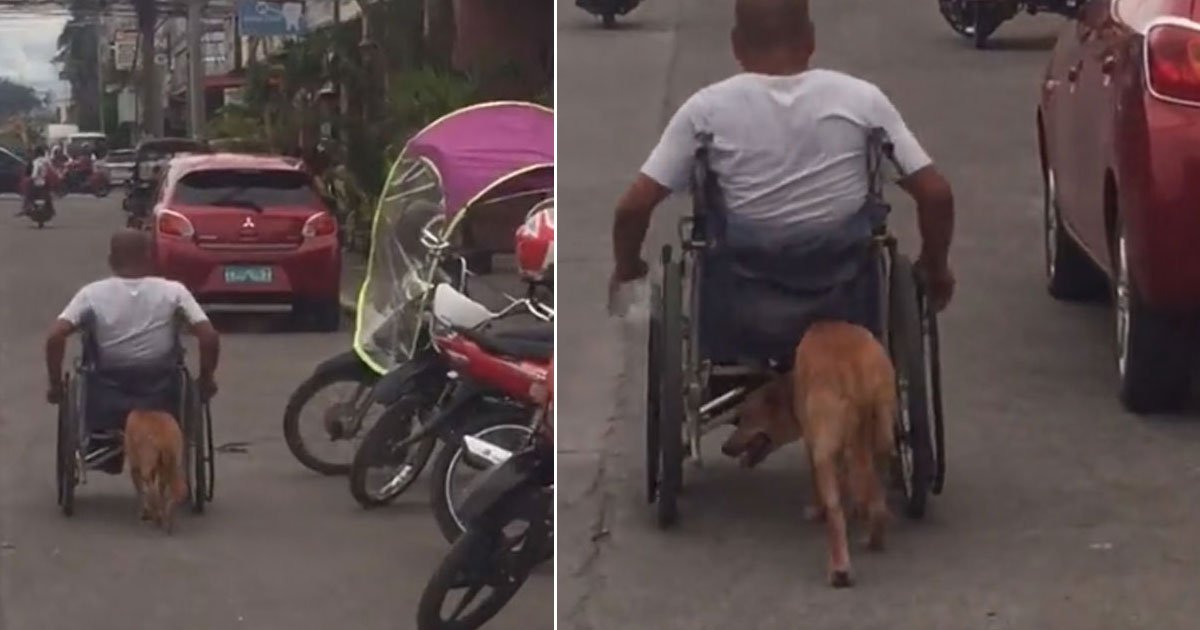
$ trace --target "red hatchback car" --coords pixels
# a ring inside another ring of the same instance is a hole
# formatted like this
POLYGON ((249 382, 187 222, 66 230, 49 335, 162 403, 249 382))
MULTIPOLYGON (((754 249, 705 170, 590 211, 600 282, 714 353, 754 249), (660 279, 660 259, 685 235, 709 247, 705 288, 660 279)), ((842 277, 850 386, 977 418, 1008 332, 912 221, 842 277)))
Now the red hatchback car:
POLYGON ((158 272, 187 286, 202 304, 290 304, 298 314, 307 315, 319 330, 336 330, 340 322, 341 254, 335 219, 314 187, 312 177, 295 161, 287 158, 223 154, 180 156, 171 161, 161 181, 154 207, 154 231, 158 272))
POLYGON ((1038 136, 1045 185, 1045 245, 1050 294, 1062 299, 1088 299, 1111 287, 1117 367, 1121 400, 1128 409, 1141 413, 1178 410, 1187 400, 1200 300, 1200 176, 1200 0, 1089 0, 1061 33, 1045 75, 1037 114, 1038 136))

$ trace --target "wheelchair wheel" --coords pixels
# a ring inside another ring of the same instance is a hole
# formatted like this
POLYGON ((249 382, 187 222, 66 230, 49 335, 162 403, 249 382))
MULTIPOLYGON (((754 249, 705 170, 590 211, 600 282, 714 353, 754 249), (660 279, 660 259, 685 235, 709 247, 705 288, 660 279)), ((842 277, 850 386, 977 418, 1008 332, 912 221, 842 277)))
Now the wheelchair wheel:
POLYGON ((80 418, 78 414, 80 395, 76 392, 76 381, 67 375, 64 381, 65 398, 58 406, 56 467, 57 503, 65 516, 73 516, 75 486, 78 480, 77 457, 80 418))
POLYGON ((673 260, 672 249, 669 245, 662 249, 663 282, 662 287, 661 332, 662 330, 659 376, 659 387, 658 447, 661 453, 659 463, 659 480, 657 486, 657 520, 660 528, 669 528, 678 521, 678 496, 682 488, 684 392, 683 385, 683 265, 682 260, 673 260))
POLYGON ((193 513, 200 514, 204 512, 206 502, 211 502, 213 485, 212 477, 213 457, 211 426, 211 412, 209 406, 200 400, 198 391, 193 383, 189 383, 186 394, 185 432, 187 443, 185 468, 188 479, 189 497, 193 513))
POLYGON ((898 394, 898 409, 895 435, 897 462, 904 493, 906 515, 913 519, 923 518, 934 469, 934 457, 929 424, 928 390, 926 384, 925 344, 922 333, 922 316, 919 291, 913 266, 903 255, 895 255, 889 275, 889 349, 896 371, 898 394))

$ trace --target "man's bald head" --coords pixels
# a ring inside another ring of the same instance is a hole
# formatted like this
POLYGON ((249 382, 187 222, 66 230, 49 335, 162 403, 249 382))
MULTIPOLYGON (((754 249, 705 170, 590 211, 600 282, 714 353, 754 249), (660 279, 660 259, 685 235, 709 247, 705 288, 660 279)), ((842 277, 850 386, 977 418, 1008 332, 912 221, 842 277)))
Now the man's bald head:
POLYGON ((149 233, 141 230, 125 229, 113 234, 110 240, 109 257, 109 264, 113 271, 119 275, 145 275, 149 273, 153 265, 152 253, 153 249, 153 243, 149 233))
POLYGON ((813 29, 807 0, 735 0, 735 26, 733 30, 734 51, 745 66, 752 57, 780 53, 790 53, 797 56, 803 56, 805 64, 813 49, 813 29))

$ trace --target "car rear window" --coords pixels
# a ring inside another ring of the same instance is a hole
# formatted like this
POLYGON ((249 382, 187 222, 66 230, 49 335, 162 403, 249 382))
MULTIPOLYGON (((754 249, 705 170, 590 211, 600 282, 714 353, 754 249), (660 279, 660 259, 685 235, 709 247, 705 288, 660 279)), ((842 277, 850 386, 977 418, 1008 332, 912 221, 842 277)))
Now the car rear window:
POLYGON ((287 206, 309 208, 317 204, 317 196, 313 189, 310 176, 303 172, 280 170, 208 170, 190 174, 182 178, 176 187, 175 200, 182 205, 194 206, 251 205, 266 208, 287 206))

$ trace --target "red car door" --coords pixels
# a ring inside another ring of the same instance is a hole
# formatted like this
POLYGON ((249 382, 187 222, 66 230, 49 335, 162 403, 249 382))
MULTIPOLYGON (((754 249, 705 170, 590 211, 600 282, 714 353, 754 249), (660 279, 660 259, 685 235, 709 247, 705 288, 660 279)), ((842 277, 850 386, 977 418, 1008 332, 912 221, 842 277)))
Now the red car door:
POLYGON ((1075 207, 1074 183, 1076 178, 1073 172, 1076 161, 1076 148, 1073 141, 1074 130, 1073 125, 1076 96, 1074 88, 1074 74, 1077 70, 1080 53, 1074 25, 1069 23, 1059 36, 1043 86, 1043 128, 1048 176, 1053 176, 1054 192, 1064 222, 1069 226, 1073 225, 1071 208, 1075 207))
MULTIPOLYGON (((1128 25, 1119 12, 1114 12, 1117 2, 1093 0, 1085 6, 1078 23, 1080 62, 1076 88, 1077 103, 1074 142, 1078 145, 1077 163, 1075 169, 1075 203, 1072 225, 1077 235, 1090 254, 1106 268, 1110 267, 1109 235, 1105 217, 1105 181, 1110 169, 1115 166, 1113 146, 1114 128, 1117 119, 1114 78, 1123 65, 1136 63, 1136 59, 1125 59, 1128 49, 1124 45, 1132 34, 1128 25)), ((1121 11, 1129 11, 1138 1, 1122 3, 1121 11)))

